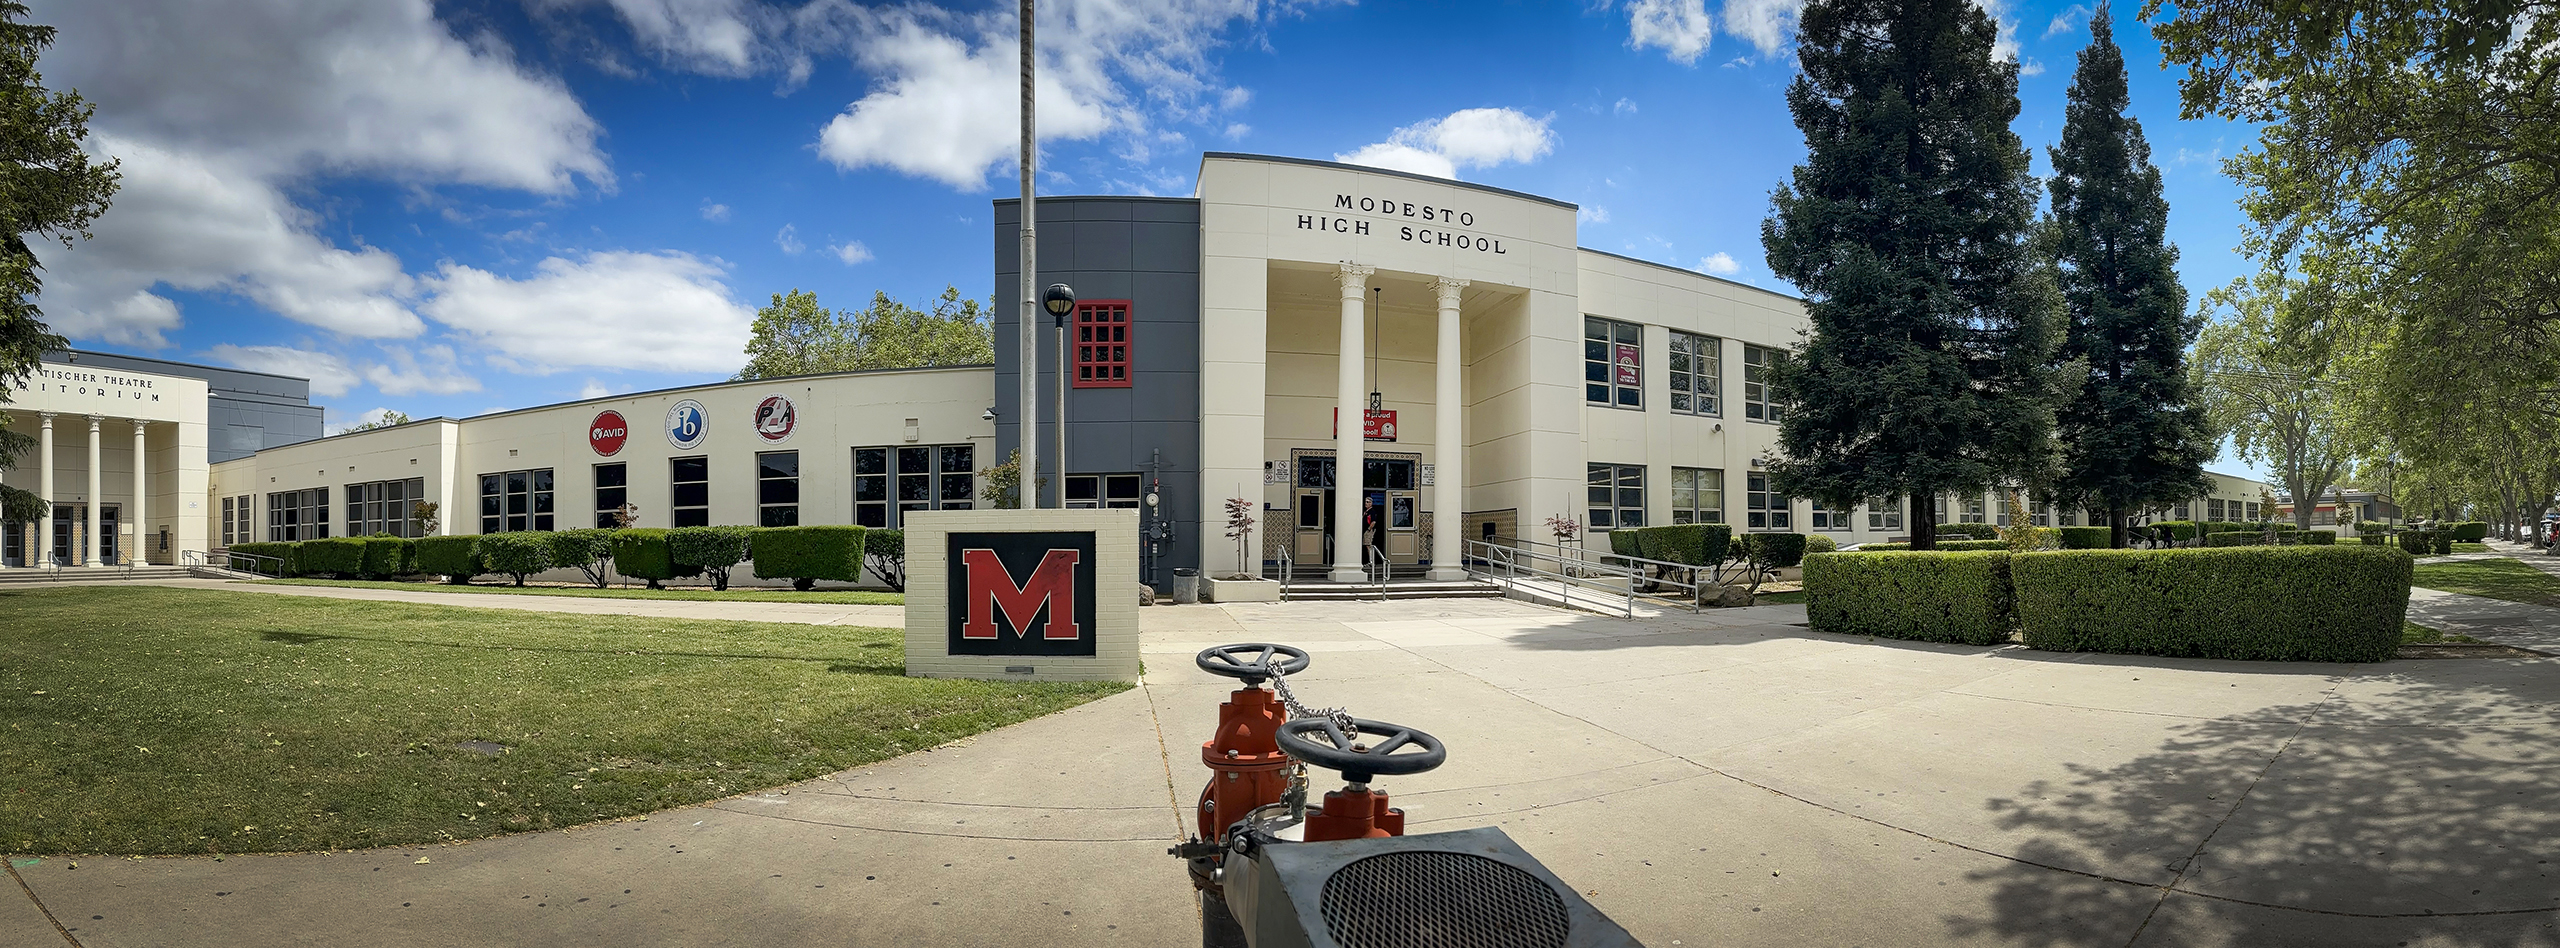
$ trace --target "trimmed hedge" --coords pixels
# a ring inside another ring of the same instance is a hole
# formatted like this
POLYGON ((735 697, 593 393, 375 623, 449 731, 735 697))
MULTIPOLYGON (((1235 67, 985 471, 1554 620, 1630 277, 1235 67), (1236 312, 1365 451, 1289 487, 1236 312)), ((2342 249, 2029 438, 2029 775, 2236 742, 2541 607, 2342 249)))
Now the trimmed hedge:
POLYGON ((2430 533, 2434 555, 2451 555, 2452 534, 2448 531, 2438 530, 2430 533))
POLYGON ((343 577, 360 575, 364 569, 365 545, 361 538, 334 537, 300 541, 302 572, 338 574, 343 577))
POLYGON ((278 577, 292 577, 301 575, 299 544, 292 542, 262 541, 235 543, 227 549, 243 554, 276 558, 279 563, 267 563, 247 560, 245 564, 259 570, 275 570, 278 577))
POLYGON ((2210 547, 2229 547, 2265 545, 2265 532, 2260 530, 2239 530, 2213 532, 2207 536, 2205 546, 2210 547))
POLYGON ((526 575, 541 572, 553 566, 551 536, 541 532, 507 532, 481 535, 475 549, 489 572, 510 574, 515 585, 522 586, 526 575))
POLYGON ((2111 546, 2112 528, 2105 526, 2072 526, 2059 528, 2062 549, 2105 549, 2111 546))
POLYGON ((467 584, 471 578, 486 571, 477 552, 478 537, 470 535, 424 537, 413 541, 414 568, 419 572, 444 575, 451 584, 467 584))
POLYGON ((2482 542, 2486 539, 2489 526, 2486 522, 2458 522, 2444 525, 2451 542, 2482 542))
POLYGON ((381 578, 413 572, 414 553, 411 539, 387 536, 369 536, 362 539, 361 574, 368 578, 381 578))
POLYGON ((668 534, 669 549, 677 565, 697 568, 712 579, 715 590, 724 590, 728 587, 730 569, 751 557, 752 528, 741 526, 674 527, 668 534))
POLYGON ((2338 537, 2338 531, 2331 529, 2302 531, 2298 536, 2299 542, 2304 545, 2336 545, 2338 537))
POLYGON ((1640 528, 1620 528, 1606 531, 1611 552, 1622 556, 1637 557, 1643 556, 1640 544, 1640 528))
POLYGON ((821 579, 852 583, 860 583, 866 546, 865 527, 836 525, 804 525, 755 529, 752 538, 754 575, 761 579, 792 578, 795 588, 805 590, 821 579))
POLYGON ((1783 569, 1800 565, 1806 557, 1808 542, 1806 535, 1793 533, 1747 533, 1749 556, 1762 567, 1783 569))
POLYGON ((2358 538, 2361 545, 2372 546, 2386 546, 2390 544, 2391 539, 2388 535, 2381 533, 2359 533, 2358 538))
POLYGON ((903 592, 905 580, 905 549, 902 529, 867 529, 864 540, 864 555, 872 571, 894 590, 903 592))
POLYGON ((2175 542, 2185 542, 2194 540, 2198 533, 2198 523, 2194 521, 2159 521, 2152 524, 2155 529, 2161 527, 2169 527, 2172 531, 2171 539, 2175 542))
POLYGON ((2425 530, 2408 530, 2397 534, 2397 541, 2403 550, 2414 556, 2430 555, 2433 545, 2433 537, 2425 530))
POLYGON ((1962 534, 1975 540, 1987 540, 1998 539, 1997 528, 1987 523, 1943 523, 1936 525, 1939 535, 1954 534, 1962 534))
POLYGON ((2412 574, 2412 559, 2399 551, 2335 547, 2271 547, 2191 551, 2145 550, 2068 551, 2017 556, 2009 564, 2019 622, 2029 646, 2045 650, 2273 661, 2376 662, 2393 658, 2400 642, 2412 574))
POLYGON ((2248 531, 2257 529, 2254 524, 2232 521, 2202 521, 2199 527, 2199 534, 2208 537, 2214 533, 2248 531))
POLYGON ((595 589, 608 586, 614 547, 615 531, 602 528, 574 528, 550 533, 550 559, 555 567, 578 569, 595 589))
POLYGON ((700 568, 680 565, 675 561, 669 541, 669 530, 664 528, 624 528, 615 532, 613 553, 616 571, 625 576, 645 580, 652 589, 660 588, 664 580, 700 575, 700 568))
MULTIPOLYGON (((2009 548, 2004 540, 1969 540, 1940 540, 1935 547, 1935 552, 1951 552, 1997 550, 2005 551, 2009 548)), ((1912 547, 1907 543, 1870 543, 1859 545, 1855 552, 1882 552, 1909 551, 1912 547)))
POLYGON ((1849 552, 1814 555, 1805 561, 1804 577, 1809 623, 1813 629, 1832 633, 1978 645, 2007 643, 2016 618, 2009 574, 2012 555, 2002 550, 1961 552, 1927 552, 1889 555, 1849 552))
POLYGON ((2355 530, 2360 534, 2375 533, 2387 534, 2391 531, 2391 524, 2381 521, 2359 520, 2354 523, 2355 530))
POLYGON ((1839 547, 1838 541, 1826 533, 1807 534, 1807 555, 1818 553, 1836 552, 1839 547))
POLYGON ((1733 534, 1731 526, 1724 524, 1673 524, 1635 530, 1641 557, 1694 566, 1712 566, 1725 560, 1732 554, 1733 534))

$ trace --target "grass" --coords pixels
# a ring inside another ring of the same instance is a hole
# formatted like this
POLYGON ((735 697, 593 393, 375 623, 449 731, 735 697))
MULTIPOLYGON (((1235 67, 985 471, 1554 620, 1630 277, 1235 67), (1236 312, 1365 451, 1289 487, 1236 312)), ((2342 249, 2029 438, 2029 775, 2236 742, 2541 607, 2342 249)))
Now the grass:
POLYGON ((2418 564, 2415 568, 2413 586, 2543 606, 2560 606, 2560 578, 2512 558, 2418 564))
POLYGON ((1125 689, 1126 685, 905 678, 900 631, 829 626, 582 616, 160 588, 0 590, 0 818, 0 851, 28 853, 221 853, 339 849, 464 839, 630 816, 810 778, 1060 710, 1125 689), (495 757, 456 747, 471 740, 506 745, 495 757))
POLYGON ((2456 554, 2467 553, 2485 553, 2492 552, 2484 542, 2451 542, 2449 551, 2456 554))
POLYGON ((365 588, 472 594, 535 595, 592 598, 829 603, 903 605, 904 593, 854 590, 814 590, 806 592, 768 588, 716 591, 705 588, 652 589, 627 587, 557 586, 517 586, 498 584, 453 585, 445 583, 304 579, 272 579, 252 581, 265 584, 365 588))
POLYGON ((2404 620, 2401 645, 2446 644, 2482 644, 2485 640, 2461 634, 2447 634, 2435 629, 2404 620))

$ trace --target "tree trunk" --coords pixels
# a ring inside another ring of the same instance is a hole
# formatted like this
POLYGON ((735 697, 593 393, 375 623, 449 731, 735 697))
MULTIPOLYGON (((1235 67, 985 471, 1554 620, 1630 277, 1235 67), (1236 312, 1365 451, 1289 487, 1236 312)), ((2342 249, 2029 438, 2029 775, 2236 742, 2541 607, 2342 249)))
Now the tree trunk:
POLYGON ((2122 507, 2111 506, 2107 509, 2108 525, 2110 530, 2109 549, 2123 549, 2127 547, 2126 533, 2129 519, 2126 511, 2122 507))
POLYGON ((1936 546, 1937 525, 1934 498, 1916 492, 1910 497, 1911 550, 1934 550, 1936 546))

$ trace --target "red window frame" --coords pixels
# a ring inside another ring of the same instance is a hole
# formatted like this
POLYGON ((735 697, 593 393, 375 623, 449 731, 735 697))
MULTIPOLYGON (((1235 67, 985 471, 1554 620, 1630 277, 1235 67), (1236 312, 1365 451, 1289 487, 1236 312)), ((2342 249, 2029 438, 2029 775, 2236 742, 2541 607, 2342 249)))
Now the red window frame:
POLYGON ((1130 300, 1087 300, 1078 302, 1074 327, 1076 352, 1074 388, 1131 388, 1129 352, 1134 336, 1130 300))

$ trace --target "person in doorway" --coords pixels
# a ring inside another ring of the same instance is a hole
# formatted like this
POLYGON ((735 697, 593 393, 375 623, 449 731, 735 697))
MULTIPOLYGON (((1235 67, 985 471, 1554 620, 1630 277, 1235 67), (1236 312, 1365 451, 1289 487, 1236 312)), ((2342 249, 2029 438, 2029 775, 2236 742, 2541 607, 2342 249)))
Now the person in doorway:
POLYGON ((1364 497, 1362 518, 1363 568, 1376 568, 1382 566, 1386 536, 1385 512, 1374 497, 1364 497))

